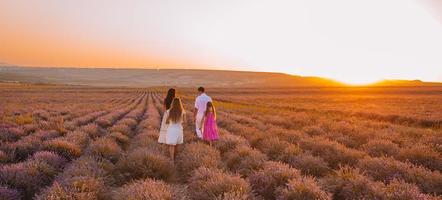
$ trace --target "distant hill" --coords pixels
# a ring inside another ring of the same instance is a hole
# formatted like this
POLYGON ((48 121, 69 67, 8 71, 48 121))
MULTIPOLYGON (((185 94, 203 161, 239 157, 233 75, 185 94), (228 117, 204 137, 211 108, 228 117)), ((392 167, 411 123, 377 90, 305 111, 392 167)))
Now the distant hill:
MULTIPOLYGON (((21 67, 0 65, 0 82, 15 82, 53 84, 84 85, 97 86, 116 86, 139 87, 162 86, 173 86, 192 87, 202 85, 213 87, 342 87, 346 85, 329 79, 317 77, 307 77, 290 75, 282 73, 253 72, 237 71, 209 70, 169 69, 120 69, 98 68, 51 68, 29 67, 21 67)), ((442 86, 442 83, 427 83, 419 81, 409 81, 395 80, 393 81, 385 81, 375 84, 375 86, 442 86)))
POLYGON ((95 86, 121 86, 138 87, 161 86, 197 86, 202 85, 214 87, 252 87, 256 86, 263 87, 325 87, 343 86, 341 83, 323 78, 295 76, 281 73, 250 72, 234 71, 206 70, 168 69, 114 69, 92 68, 63 68, 17 67, 6 67, 4 66, 0 68, 0 81, 7 82, 44 83, 53 84, 88 85, 95 86))
POLYGON ((375 86, 401 86, 399 87, 406 86, 428 86, 442 86, 442 83, 434 82, 424 82, 420 80, 383 80, 372 85, 375 86))

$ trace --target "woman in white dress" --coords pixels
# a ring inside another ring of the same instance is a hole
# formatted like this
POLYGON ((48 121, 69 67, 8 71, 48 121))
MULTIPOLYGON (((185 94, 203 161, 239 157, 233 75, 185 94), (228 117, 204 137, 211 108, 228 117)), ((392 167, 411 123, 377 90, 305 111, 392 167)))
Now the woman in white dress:
POLYGON ((185 112, 181 101, 180 98, 174 98, 172 102, 171 108, 169 110, 166 123, 168 124, 166 136, 166 142, 169 146, 169 151, 172 162, 173 160, 174 162, 177 151, 177 147, 178 145, 183 143, 183 126, 182 124, 185 120, 185 112))
POLYGON ((167 127, 166 118, 167 120, 169 110, 172 102, 175 97, 175 93, 176 93, 175 89, 171 88, 170 88, 167 93, 167 95, 163 102, 163 116, 159 135, 158 142, 162 144, 166 144, 166 139, 167 127))

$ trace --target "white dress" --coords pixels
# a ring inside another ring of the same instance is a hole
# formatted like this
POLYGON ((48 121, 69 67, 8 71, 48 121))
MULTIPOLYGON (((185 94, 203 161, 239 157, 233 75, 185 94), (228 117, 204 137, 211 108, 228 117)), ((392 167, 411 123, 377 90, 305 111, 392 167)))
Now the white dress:
POLYGON ((184 112, 183 114, 180 121, 176 123, 168 123, 166 138, 166 144, 171 145, 183 144, 183 128, 182 123, 184 116, 184 112))
POLYGON ((168 124, 166 122, 167 117, 168 119, 169 110, 166 110, 164 113, 162 120, 159 136, 158 141, 159 143, 166 144, 166 137, 168 124))

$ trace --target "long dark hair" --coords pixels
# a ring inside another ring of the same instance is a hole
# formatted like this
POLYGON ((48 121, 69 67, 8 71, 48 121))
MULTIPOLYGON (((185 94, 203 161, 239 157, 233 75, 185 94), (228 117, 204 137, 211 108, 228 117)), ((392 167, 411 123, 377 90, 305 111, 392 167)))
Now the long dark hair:
POLYGON ((210 102, 207 102, 206 107, 205 116, 206 116, 208 115, 210 111, 209 111, 210 109, 208 108, 211 108, 215 119, 216 119, 216 111, 214 106, 212 102, 208 101, 210 102))
POLYGON ((167 95, 165 99, 164 100, 164 104, 166 108, 166 110, 170 109, 171 104, 173 100, 175 97, 175 90, 174 88, 170 88, 167 93, 167 95))
POLYGON ((184 109, 181 101, 180 98, 174 98, 172 102, 167 121, 170 122, 176 123, 182 120, 182 115, 184 111, 184 109))

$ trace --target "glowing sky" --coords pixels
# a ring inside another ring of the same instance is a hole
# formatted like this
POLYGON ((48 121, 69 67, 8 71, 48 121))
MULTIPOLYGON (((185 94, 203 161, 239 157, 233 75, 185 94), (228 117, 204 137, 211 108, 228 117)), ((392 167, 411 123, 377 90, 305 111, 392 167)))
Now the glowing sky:
POLYGON ((237 70, 272 71, 311 76, 322 76, 350 83, 366 83, 384 79, 421 79, 427 81, 442 81, 442 0, 237 0, 62 0, 0 0, 0 62, 19 65, 42 66, 103 67, 187 68, 230 69, 237 70))

